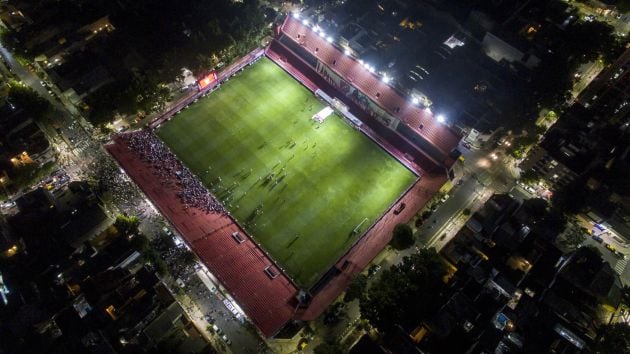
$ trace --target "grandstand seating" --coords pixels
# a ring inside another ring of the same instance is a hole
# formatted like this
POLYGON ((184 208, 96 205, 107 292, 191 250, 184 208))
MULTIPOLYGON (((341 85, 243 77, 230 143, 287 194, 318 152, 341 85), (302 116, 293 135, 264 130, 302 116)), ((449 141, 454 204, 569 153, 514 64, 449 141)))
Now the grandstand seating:
MULTIPOLYGON (((377 136, 372 136, 379 142, 385 140, 397 149, 387 149, 393 153, 397 150, 404 154, 408 154, 414 157, 415 162, 422 170, 415 169, 420 175, 423 172, 444 171, 439 162, 432 159, 423 151, 419 149, 405 138, 400 136, 395 132, 386 127, 377 120, 369 115, 360 107, 349 98, 345 96, 335 87, 323 78, 310 66, 278 41, 274 40, 267 49, 267 56, 273 59, 278 58, 283 58, 278 64, 299 80, 302 78, 307 78, 308 82, 313 83, 317 87, 339 99, 347 106, 350 112, 366 124, 370 131, 376 132, 377 136)), ((402 159, 402 155, 397 157, 402 159)), ((309 87, 306 83, 305 86, 309 87)))
POLYGON ((288 15, 281 29, 283 34, 305 49, 309 53, 369 97, 391 115, 407 125, 443 155, 447 160, 450 153, 458 144, 460 137, 446 126, 438 122, 430 112, 412 104, 407 98, 395 89, 386 84, 375 75, 369 72, 363 65, 353 58, 346 55, 324 38, 313 31, 298 20, 288 15))

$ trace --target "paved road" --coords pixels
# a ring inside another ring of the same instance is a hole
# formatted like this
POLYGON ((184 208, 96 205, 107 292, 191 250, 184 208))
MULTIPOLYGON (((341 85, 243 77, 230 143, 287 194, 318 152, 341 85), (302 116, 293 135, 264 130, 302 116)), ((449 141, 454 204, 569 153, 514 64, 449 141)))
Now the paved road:
POLYGON ((74 106, 63 104, 40 83, 40 79, 17 61, 9 50, 0 44, 0 53, 11 68, 14 75, 26 85, 30 86, 40 95, 51 103, 55 111, 52 124, 39 123, 40 128, 44 131, 59 154, 59 161, 73 178, 80 177, 81 171, 85 170, 91 160, 98 152, 100 144, 92 138, 90 126, 80 115, 74 106))
POLYGON ((462 213, 466 208, 473 213, 480 208, 493 193, 508 193, 515 185, 517 173, 513 167, 514 163, 512 159, 506 156, 504 148, 483 147, 471 150, 459 145, 466 160, 455 167, 456 173, 455 185, 449 193, 449 198, 441 204, 432 214, 417 230, 418 241, 425 247, 434 247, 439 250, 452 238, 469 218, 462 213))
POLYGON ((207 320, 206 316, 210 316, 212 321, 227 337, 232 343, 229 347, 233 353, 240 354, 259 353, 263 343, 259 336, 253 330, 250 325, 246 325, 243 319, 235 317, 227 308, 223 301, 226 298, 217 291, 213 292, 195 275, 190 278, 186 285, 188 294, 203 314, 202 320, 207 320))
POLYGON ((587 237, 582 245, 585 246, 593 246, 601 252, 603 260, 609 263, 612 269, 619 275, 622 282, 624 286, 630 286, 630 266, 628 266, 629 259, 621 258, 617 256, 612 252, 605 247, 603 243, 599 243, 590 237, 587 237))

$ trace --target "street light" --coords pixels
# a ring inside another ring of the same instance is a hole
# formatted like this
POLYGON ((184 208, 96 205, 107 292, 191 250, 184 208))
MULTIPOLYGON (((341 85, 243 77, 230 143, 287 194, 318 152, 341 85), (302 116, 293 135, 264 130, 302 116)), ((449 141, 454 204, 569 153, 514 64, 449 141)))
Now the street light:
POLYGON ((6 187, 6 179, 3 175, 1 178, 0 176, 0 184, 1 184, 7 198, 10 198, 10 195, 6 187))

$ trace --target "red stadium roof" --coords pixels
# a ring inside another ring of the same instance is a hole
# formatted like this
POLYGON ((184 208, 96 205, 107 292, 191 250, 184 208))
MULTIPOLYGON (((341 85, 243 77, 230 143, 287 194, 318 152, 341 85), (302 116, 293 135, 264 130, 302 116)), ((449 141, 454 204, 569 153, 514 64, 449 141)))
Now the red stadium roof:
POLYGON ((460 137, 453 132, 448 126, 438 122, 432 113, 413 104, 399 92, 368 71, 363 65, 353 58, 345 54, 321 36, 306 26, 298 19, 288 16, 281 29, 283 33, 304 48, 310 53, 369 97, 390 114, 406 124, 428 143, 442 154, 442 158, 435 157, 435 152, 426 151, 440 161, 446 160, 452 150, 457 147, 460 137))
POLYGON ((165 188, 161 183, 162 178, 155 178, 153 167, 125 145, 125 140, 115 136, 114 143, 106 146, 107 150, 114 156, 129 175, 184 238, 188 244, 208 268, 220 281, 233 297, 246 314, 266 336, 273 336, 291 319, 295 312, 297 289, 287 277, 276 269, 277 276, 272 279, 264 271, 269 265, 275 269, 275 265, 264 253, 229 216, 215 213, 207 214, 195 208, 185 209, 174 188, 165 188), (240 232, 245 242, 239 243, 231 236, 235 232, 240 232))

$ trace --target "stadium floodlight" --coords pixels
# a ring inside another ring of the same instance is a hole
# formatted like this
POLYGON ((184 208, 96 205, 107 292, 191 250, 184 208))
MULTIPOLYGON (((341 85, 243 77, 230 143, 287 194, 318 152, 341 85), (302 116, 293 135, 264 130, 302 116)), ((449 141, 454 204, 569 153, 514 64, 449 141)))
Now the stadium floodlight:
POLYGON ((425 107, 424 109, 426 113, 431 114, 432 114, 432 110, 428 107, 425 107))
POLYGON ((293 12, 293 17, 297 19, 300 19, 300 15, 299 12, 293 12))
POLYGON ((326 37, 326 34, 322 29, 319 33, 320 36, 324 38, 326 37))
POLYGON ((368 70, 370 73, 374 73, 375 72, 375 68, 372 66, 368 66, 368 70))
POLYGON ((332 43, 333 42, 333 38, 330 36, 329 36, 326 38, 327 42, 332 43))
POLYGON ((436 117, 439 123, 445 123, 446 121, 446 119, 444 115, 440 114, 439 113, 436 117))
POLYGON ((344 53, 346 56, 350 56, 351 54, 351 53, 347 48, 346 50, 345 48, 344 53))
POLYGON ((391 77, 390 79, 387 75, 383 75, 381 80, 386 84, 390 83, 391 79, 391 77))
POLYGON ((307 19, 303 19, 305 20, 302 20, 302 24, 305 26, 308 26, 309 24, 308 20, 307 19))
POLYGON ((417 97, 413 97, 412 99, 412 103, 415 105, 417 105, 421 102, 420 101, 417 97))

